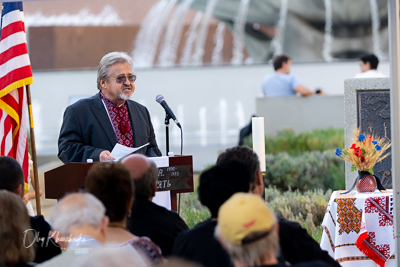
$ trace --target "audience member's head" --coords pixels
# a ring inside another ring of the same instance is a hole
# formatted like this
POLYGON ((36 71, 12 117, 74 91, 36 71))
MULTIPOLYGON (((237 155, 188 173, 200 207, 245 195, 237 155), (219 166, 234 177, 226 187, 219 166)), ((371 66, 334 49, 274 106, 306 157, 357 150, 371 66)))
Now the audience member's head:
POLYGON ((218 164, 202 172, 199 178, 199 182, 198 193, 200 202, 209 209, 213 218, 217 218, 219 207, 234 194, 238 192, 249 192, 252 175, 248 166, 240 160, 231 160, 226 162, 218 164))
POLYGON ((135 199, 151 200, 154 196, 157 188, 158 175, 158 171, 157 167, 154 162, 148 159, 144 156, 139 154, 136 154, 125 157, 121 162, 129 171, 134 184, 135 190, 135 199))
POLYGON ((121 163, 115 162, 102 162, 94 165, 89 171, 85 183, 85 187, 86 191, 92 194, 102 202, 106 208, 106 214, 109 218, 111 222, 120 222, 125 220, 132 205, 134 194, 134 187, 129 172, 121 163))
POLYGON ((90 267, 94 266, 99 267, 107 267, 111 266, 116 267, 140 267, 147 266, 140 255, 131 251, 125 250, 118 247, 102 247, 104 248, 99 248, 84 256, 80 258, 77 258, 73 266, 78 267, 90 267))
POLYGON ((364 72, 368 71, 369 70, 376 70, 378 66, 379 62, 379 59, 373 54, 364 54, 359 57, 360 61, 361 71, 364 72))
POLYGON ((23 192, 24 176, 23 171, 20 164, 13 158, 5 156, 0 156, 0 174, 1 172, 0 181, 0 189, 3 189, 21 195, 23 192))
POLYGON ((4 190, 0 190, 0 241, 0 265, 5 266, 19 266, 34 260, 35 253, 33 245, 34 243, 34 239, 33 232, 29 230, 31 229, 30 221, 26 207, 19 197, 14 193, 4 190))
POLYGON ((259 195, 263 195, 264 191, 264 184, 261 171, 260 170, 260 165, 259 160, 257 154, 253 150, 248 147, 244 146, 234 146, 236 147, 229 148, 225 151, 219 155, 216 163, 218 164, 229 161, 233 159, 241 160, 248 165, 251 171, 252 175, 250 186, 250 191, 259 195))
POLYGON ((283 66, 284 68, 284 63, 286 64, 290 63, 291 59, 288 55, 284 54, 280 55, 278 55, 273 58, 273 63, 274 69, 275 71, 281 69, 283 66))
POLYGON ((218 214, 218 224, 216 228, 215 235, 221 243, 232 259, 246 266, 259 266, 273 264, 277 264, 277 258, 279 251, 278 225, 275 217, 273 213, 262 198, 253 194, 243 193, 237 193, 224 203, 221 207, 218 214))
POLYGON ((106 230, 108 223, 108 219, 105 215, 105 207, 98 199, 91 194, 87 193, 74 193, 66 196, 54 205, 51 211, 50 220, 52 226, 55 231, 58 231, 61 236, 71 236, 73 237, 81 235, 86 235, 91 236, 101 243, 104 242, 106 230))

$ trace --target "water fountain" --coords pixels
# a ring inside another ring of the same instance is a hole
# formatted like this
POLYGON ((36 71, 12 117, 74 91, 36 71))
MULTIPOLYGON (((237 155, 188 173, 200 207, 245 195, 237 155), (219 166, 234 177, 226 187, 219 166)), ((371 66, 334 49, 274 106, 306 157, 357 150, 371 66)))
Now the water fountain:
POLYGON ((223 22, 219 22, 215 33, 214 36, 214 40, 215 46, 213 50, 211 64, 214 65, 218 65, 222 64, 222 51, 224 43, 223 33, 225 29, 225 26, 223 22))
POLYGON ((234 24, 233 35, 233 56, 231 62, 234 65, 238 65, 243 63, 243 59, 244 55, 243 56, 244 42, 244 31, 250 0, 242 0, 240 4, 239 11, 236 19, 234 24))
POLYGON ((160 50, 159 65, 164 67, 176 65, 175 64, 177 52, 178 47, 182 33, 184 24, 182 22, 186 14, 188 9, 194 0, 186 0, 183 4, 179 6, 172 16, 168 23, 167 30, 164 37, 163 43, 160 50))
POLYGON ((207 146, 207 117, 206 119, 207 112, 207 108, 203 106, 199 110, 200 132, 199 130, 200 138, 200 143, 203 147, 207 146))
POLYGON ((376 56, 381 59, 385 58, 385 56, 382 51, 380 39, 379 28, 380 30, 380 23, 379 12, 377 4, 377 0, 370 0, 371 17, 372 25, 372 30, 373 46, 373 50, 376 56))
POLYGON ((203 19, 201 25, 200 24, 199 34, 197 38, 195 43, 194 52, 192 56, 192 64, 195 65, 202 65, 202 61, 204 53, 204 48, 207 35, 210 21, 214 9, 216 5, 218 0, 208 0, 203 19))
POLYGON ((190 27, 188 31, 187 37, 183 51, 183 54, 181 58, 180 64, 184 66, 189 65, 191 61, 191 57, 193 48, 193 45, 197 37, 198 28, 201 20, 203 16, 203 12, 197 12, 196 16, 195 17, 190 25, 190 27))
POLYGON ((142 25, 143 29, 139 32, 137 37, 135 41, 135 48, 133 52, 132 51, 132 56, 135 61, 137 67, 152 67, 157 51, 158 45, 161 35, 164 31, 164 30, 169 13, 176 3, 176 0, 161 0, 152 8, 146 17, 142 25))
POLYGON ((288 11, 288 0, 281 0, 281 4, 278 23, 277 22, 276 29, 276 33, 275 37, 272 41, 271 44, 274 49, 274 55, 282 54, 283 50, 284 35, 286 23, 286 19, 288 11))
POLYGON ((326 9, 325 14, 325 28, 324 41, 322 54, 325 61, 329 62, 333 60, 331 53, 332 37, 332 4, 331 0, 324 0, 325 8, 326 9))
POLYGON ((219 115, 220 133, 220 144, 225 145, 227 144, 227 103, 225 99, 220 99, 219 104, 219 115))

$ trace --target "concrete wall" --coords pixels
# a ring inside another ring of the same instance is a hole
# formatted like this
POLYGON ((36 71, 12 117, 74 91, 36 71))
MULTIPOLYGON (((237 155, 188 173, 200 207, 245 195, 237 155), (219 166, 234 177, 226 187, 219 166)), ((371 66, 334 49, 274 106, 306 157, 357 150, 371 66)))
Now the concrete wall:
POLYGON ((314 95, 316 96, 302 97, 293 96, 270 98, 256 98, 256 115, 265 118, 265 134, 272 136, 275 136, 279 131, 289 127, 293 129, 295 133, 299 133, 312 130, 313 129, 340 128, 344 128, 344 105, 343 96, 324 96, 314 95))

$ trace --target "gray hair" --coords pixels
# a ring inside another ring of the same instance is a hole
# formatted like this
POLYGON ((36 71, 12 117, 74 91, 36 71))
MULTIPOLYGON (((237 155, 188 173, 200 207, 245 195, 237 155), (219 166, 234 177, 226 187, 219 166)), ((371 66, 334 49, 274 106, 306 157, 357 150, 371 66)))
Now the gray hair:
POLYGON ((109 69, 113 64, 118 63, 128 63, 133 71, 133 64, 132 59, 127 53, 123 52, 118 52, 114 51, 116 52, 111 52, 103 56, 101 60, 100 61, 97 74, 97 87, 100 91, 101 87, 100 80, 108 80, 108 73, 109 69))
POLYGON ((63 235, 70 235, 70 228, 73 226, 90 225, 97 229, 100 226, 105 215, 106 210, 102 202, 95 197, 89 193, 74 193, 68 195, 55 204, 51 211, 50 221, 52 226, 54 230, 58 231, 63 235))
POLYGON ((100 267, 119 266, 143 267, 148 266, 142 257, 136 249, 132 250, 125 250, 118 247, 104 247, 96 248, 90 253, 81 257, 76 257, 75 261, 74 261, 72 266, 79 267, 88 267, 95 266, 100 267))
MULTIPOLYGON (((220 240, 228 254, 235 260, 248 266, 262 266, 264 259, 269 259, 273 256, 278 257, 280 248, 279 243, 279 238, 278 233, 276 230, 276 224, 267 235, 256 241, 252 242, 242 245, 236 245, 231 243, 222 236, 220 232, 220 229, 216 226, 214 234, 215 237, 220 240)), ((251 233, 244 238, 244 240, 248 239, 249 240, 258 239, 254 237, 265 235, 265 231, 259 231, 251 233)))

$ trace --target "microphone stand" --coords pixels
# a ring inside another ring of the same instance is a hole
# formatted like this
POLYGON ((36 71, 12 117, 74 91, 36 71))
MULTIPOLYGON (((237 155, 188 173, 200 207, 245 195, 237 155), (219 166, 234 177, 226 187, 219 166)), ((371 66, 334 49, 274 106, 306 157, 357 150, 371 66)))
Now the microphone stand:
MULTIPOLYGON (((165 120, 164 124, 165 122, 166 136, 166 156, 168 156, 169 148, 169 126, 171 117, 166 113, 165 120)), ((178 216, 180 213, 180 193, 178 193, 178 201, 177 205, 178 211, 177 209, 178 216)))
POLYGON ((166 156, 168 156, 169 148, 169 126, 171 117, 166 113, 165 119, 166 139, 166 156))

